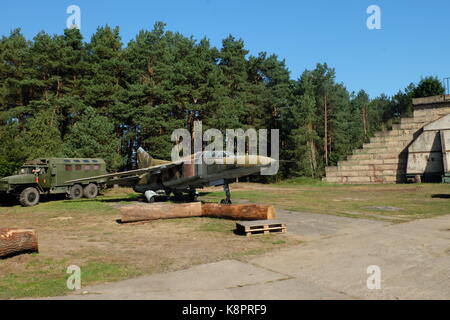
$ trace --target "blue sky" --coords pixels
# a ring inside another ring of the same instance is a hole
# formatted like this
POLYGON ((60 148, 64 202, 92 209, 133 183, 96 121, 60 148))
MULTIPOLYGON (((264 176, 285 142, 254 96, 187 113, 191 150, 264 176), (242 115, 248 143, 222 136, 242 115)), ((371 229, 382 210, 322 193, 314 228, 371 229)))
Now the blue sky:
POLYGON ((164 1, 146 0, 111 1, 99 0, 42 0, 3 2, 0 13, 0 35, 8 35, 12 29, 20 27, 29 40, 38 32, 43 30, 51 34, 62 33, 69 15, 65 11, 70 4, 78 5, 81 9, 81 32, 88 40, 97 27, 103 25, 120 26, 124 45, 142 29, 152 29, 154 21, 164 21, 170 31, 178 31, 187 36, 193 35, 197 39, 207 37, 214 46, 221 46, 221 40, 231 34, 244 40, 250 53, 255 55, 261 51, 277 54, 280 58, 284 58, 291 73, 291 78, 297 79, 304 69, 312 69, 317 62, 326 62, 336 69, 337 80, 344 83, 351 92, 364 89, 373 97, 382 93, 391 95, 404 88, 411 82, 418 82, 422 76, 433 75, 442 78, 450 76, 450 0, 413 1, 409 0, 344 0, 340 1, 324 0, 297 1, 235 0, 169 0, 164 1), (367 7, 374 4, 381 8, 381 30, 369 30, 366 26, 366 21, 369 16, 366 12, 367 7))

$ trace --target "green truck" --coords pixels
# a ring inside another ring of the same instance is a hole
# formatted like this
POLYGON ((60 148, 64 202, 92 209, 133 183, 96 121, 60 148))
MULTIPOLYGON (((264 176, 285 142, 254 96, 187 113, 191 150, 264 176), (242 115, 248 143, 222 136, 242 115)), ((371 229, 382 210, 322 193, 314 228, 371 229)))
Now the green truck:
POLYGON ((71 199, 78 199, 82 197, 91 198, 95 198, 98 194, 99 190, 107 187, 102 180, 96 179, 88 180, 81 183, 67 183, 66 181, 97 176, 107 173, 104 159, 90 158, 82 158, 78 159, 70 158, 45 158, 43 159, 37 159, 26 163, 18 169, 15 175, 0 179, 0 200, 8 198, 14 198, 19 201, 22 206, 33 206, 39 203, 40 197, 44 195, 61 194, 65 194, 71 199))

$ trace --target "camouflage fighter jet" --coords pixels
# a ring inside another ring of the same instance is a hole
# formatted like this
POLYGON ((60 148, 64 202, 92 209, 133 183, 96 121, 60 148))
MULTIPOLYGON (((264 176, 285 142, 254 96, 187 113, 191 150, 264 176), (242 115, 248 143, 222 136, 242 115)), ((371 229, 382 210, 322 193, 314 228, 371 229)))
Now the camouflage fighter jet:
POLYGON ((153 202, 157 199, 167 199, 172 192, 175 197, 181 199, 183 195, 187 195, 189 201, 196 201, 198 196, 196 189, 208 186, 223 186, 226 197, 220 203, 231 204, 229 183, 235 182, 237 178, 257 173, 263 168, 270 167, 276 160, 268 157, 252 155, 235 156, 223 151, 205 151, 197 153, 173 162, 153 158, 140 147, 137 152, 138 169, 127 171, 68 181, 68 183, 80 183, 86 180, 98 180, 109 185, 131 186, 135 192, 144 194, 149 203, 153 202), (199 157, 203 157, 201 161, 197 161, 199 157), (215 159, 217 163, 212 163, 215 159))

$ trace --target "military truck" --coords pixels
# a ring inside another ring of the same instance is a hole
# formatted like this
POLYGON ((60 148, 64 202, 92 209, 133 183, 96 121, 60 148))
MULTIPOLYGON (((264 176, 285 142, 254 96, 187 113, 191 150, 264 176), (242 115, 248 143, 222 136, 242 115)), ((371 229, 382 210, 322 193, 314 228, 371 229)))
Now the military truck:
POLYGON ((81 183, 67 183, 67 181, 101 175, 106 173, 106 165, 104 159, 98 159, 84 158, 79 159, 67 158, 46 158, 44 159, 37 159, 26 163, 18 169, 15 175, 0 179, 0 199, 10 198, 14 198, 19 201, 21 205, 26 207, 33 206, 39 203, 40 197, 44 195, 61 194, 67 195, 69 199, 78 199, 82 197, 90 198, 94 198, 98 195, 99 189, 107 187, 102 180, 96 179, 88 180, 81 183))

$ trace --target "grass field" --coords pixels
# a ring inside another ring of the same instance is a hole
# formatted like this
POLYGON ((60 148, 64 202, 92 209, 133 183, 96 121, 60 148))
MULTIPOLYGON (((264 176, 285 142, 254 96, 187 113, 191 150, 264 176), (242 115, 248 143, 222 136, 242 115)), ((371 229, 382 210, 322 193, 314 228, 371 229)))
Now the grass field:
MULTIPOLYGON (((67 275, 66 270, 69 265, 81 266, 82 286, 124 279, 140 275, 177 270, 197 264, 227 259, 243 259, 275 249, 300 244, 300 238, 290 234, 263 236, 248 238, 234 235, 234 221, 205 218, 192 218, 154 221, 147 223, 120 224, 115 221, 119 218, 118 206, 136 201, 136 195, 128 189, 113 189, 95 200, 66 201, 62 200, 45 202, 31 208, 16 206, 0 207, 0 227, 32 227, 37 229, 40 252, 36 254, 27 254, 0 261, 0 298, 4 299, 28 297, 41 297, 68 294, 66 283, 67 275)), ((347 216, 356 218, 388 220, 394 222, 402 222, 450 213, 450 186, 441 184, 407 185, 363 185, 348 186, 306 182, 302 180, 268 185, 240 183, 232 185, 232 199, 236 202, 254 202, 272 204, 281 209, 296 211, 347 216)), ((209 188, 202 192, 201 200, 214 202, 223 198, 223 192, 218 188, 209 188)))
MULTIPOLYGON (((399 222, 422 218, 427 218, 450 213, 450 184, 419 184, 375 185, 340 185, 300 180, 302 182, 294 181, 289 181, 278 184, 265 185, 255 184, 242 184, 232 185, 232 198, 236 200, 271 204, 287 210, 371 219, 399 222)), ((204 194, 203 199, 210 201, 215 201, 223 197, 223 193, 218 188, 204 194)))

